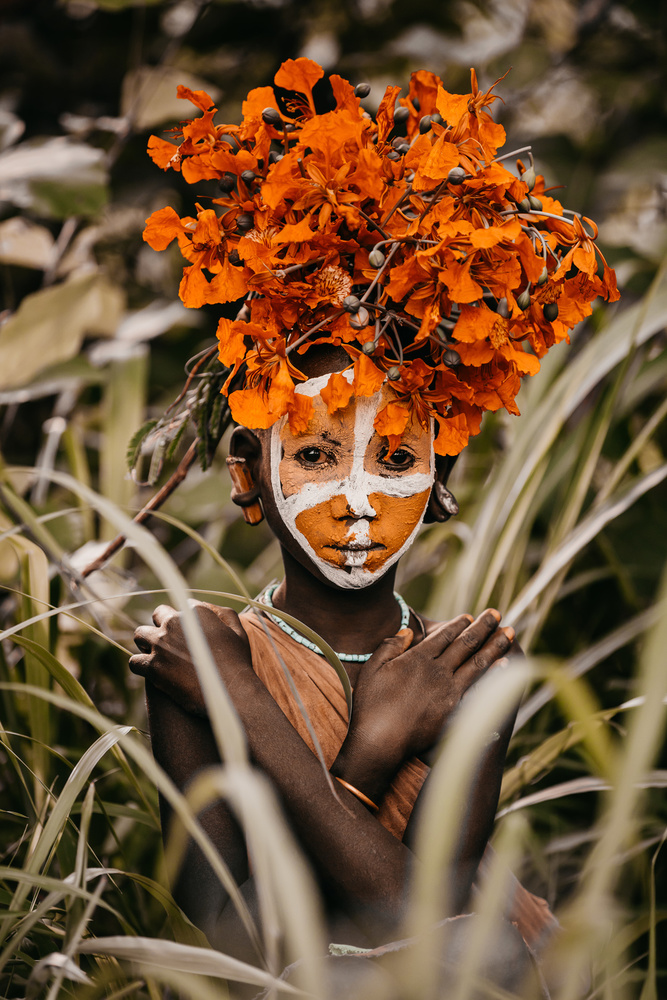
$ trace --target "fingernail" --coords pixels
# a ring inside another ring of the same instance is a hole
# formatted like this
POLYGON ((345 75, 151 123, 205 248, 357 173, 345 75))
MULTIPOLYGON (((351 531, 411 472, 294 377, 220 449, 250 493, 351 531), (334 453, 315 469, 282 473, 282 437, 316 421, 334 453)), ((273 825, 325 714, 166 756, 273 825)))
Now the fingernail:
POLYGON ((501 619, 501 615, 496 609, 490 608, 484 613, 492 615, 495 618, 498 623, 501 619))
POLYGON ((516 633, 514 628, 510 626, 503 628, 506 635, 510 642, 514 639, 516 633))
POLYGON ((396 634, 397 637, 402 637, 413 636, 413 630, 407 627, 406 627, 399 630, 396 634))

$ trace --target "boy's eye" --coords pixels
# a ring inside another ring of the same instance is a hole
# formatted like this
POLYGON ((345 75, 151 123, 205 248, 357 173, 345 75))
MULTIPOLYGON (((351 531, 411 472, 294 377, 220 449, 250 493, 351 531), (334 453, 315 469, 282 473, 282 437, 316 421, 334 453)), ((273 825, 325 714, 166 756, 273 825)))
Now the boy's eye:
POLYGON ((318 447, 313 446, 301 449, 296 456, 299 461, 308 466, 318 466, 328 464, 331 460, 331 456, 318 447))
POLYGON ((413 454, 405 449, 398 448, 389 457, 388 453, 388 449, 384 449, 380 457, 381 464, 392 469, 401 470, 409 468, 413 465, 415 460, 413 454))

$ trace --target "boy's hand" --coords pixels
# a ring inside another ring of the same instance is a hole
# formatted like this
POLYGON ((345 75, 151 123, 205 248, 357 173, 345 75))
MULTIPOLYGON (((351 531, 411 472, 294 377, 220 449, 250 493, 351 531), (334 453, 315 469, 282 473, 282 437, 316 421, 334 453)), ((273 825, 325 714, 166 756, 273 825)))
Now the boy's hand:
POLYGON ((350 782, 373 798, 370 789, 377 795, 389 772, 395 773, 404 761, 414 756, 422 756, 436 744, 444 728, 466 693, 478 679, 510 650, 514 637, 513 628, 499 628, 500 614, 490 608, 473 621, 471 616, 463 615, 435 629, 421 643, 406 649, 413 635, 409 629, 384 641, 360 671, 355 688, 352 718, 348 734, 332 771, 350 782))
MULTIPOLYGON (((155 626, 141 626, 135 630, 134 640, 141 653, 132 656, 129 661, 131 670, 153 684, 188 712, 199 715, 207 715, 196 669, 193 663, 183 628, 180 613, 170 606, 160 605, 152 614, 155 626)), ((196 601, 195 610, 219 672, 227 685, 238 672, 251 662, 249 643, 235 611, 196 601)))

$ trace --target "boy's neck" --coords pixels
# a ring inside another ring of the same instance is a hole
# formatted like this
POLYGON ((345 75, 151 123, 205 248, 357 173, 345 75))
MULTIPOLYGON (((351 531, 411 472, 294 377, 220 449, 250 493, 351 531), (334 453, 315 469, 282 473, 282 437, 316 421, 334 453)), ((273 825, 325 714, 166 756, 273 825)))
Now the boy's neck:
POLYGON ((396 633, 400 627, 401 611, 393 595, 395 575, 395 567, 390 568, 380 580, 366 588, 346 590, 338 589, 317 579, 287 552, 283 550, 285 578, 273 595, 273 602, 276 607, 293 615, 321 635, 337 652, 354 653, 372 653, 383 639, 396 633))

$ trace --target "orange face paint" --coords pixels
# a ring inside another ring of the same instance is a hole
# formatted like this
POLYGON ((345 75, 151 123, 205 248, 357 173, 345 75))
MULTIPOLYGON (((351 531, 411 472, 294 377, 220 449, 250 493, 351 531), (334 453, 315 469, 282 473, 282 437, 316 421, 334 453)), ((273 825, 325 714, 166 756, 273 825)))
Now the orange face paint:
POLYGON ((313 397, 314 413, 305 434, 294 436, 287 423, 272 430, 271 474, 276 507, 297 542, 327 579, 345 589, 365 587, 383 575, 410 545, 423 519, 434 475, 432 433, 414 422, 408 426, 398 450, 389 458, 386 440, 377 435, 372 424, 379 407, 393 394, 386 386, 373 397, 354 400, 331 416, 318 394, 328 375, 302 384, 298 389, 313 397))

